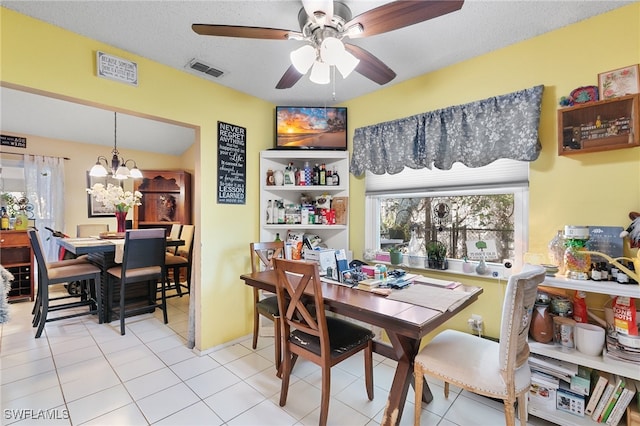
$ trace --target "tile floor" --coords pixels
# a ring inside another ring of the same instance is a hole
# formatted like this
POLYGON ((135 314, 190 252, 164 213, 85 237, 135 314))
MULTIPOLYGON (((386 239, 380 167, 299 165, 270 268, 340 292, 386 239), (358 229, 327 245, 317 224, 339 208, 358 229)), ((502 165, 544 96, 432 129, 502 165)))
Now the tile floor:
MULTIPOLYGON (((35 329, 31 327, 31 303, 25 302, 11 304, 11 321, 0 326, 1 424, 6 425, 230 425, 318 425, 320 397, 320 369, 314 365, 301 359, 294 368, 287 405, 279 408, 280 381, 275 375, 272 338, 260 337, 257 351, 252 350, 250 337, 206 355, 198 356, 185 347, 188 297, 169 299, 169 325, 162 324, 160 312, 128 318, 126 336, 119 335, 119 322, 99 325, 94 317, 87 316, 48 323, 41 338, 34 339, 35 329)), ((362 357, 355 356, 332 369, 332 397, 329 410, 329 425, 379 425, 395 368, 394 362, 375 355, 374 362, 375 399, 371 402, 366 398, 362 357)), ((452 387, 449 399, 444 398, 441 383, 431 383, 435 401, 422 408, 422 425, 502 425, 504 420, 501 404, 452 387)), ((410 389, 401 424, 413 424, 413 393, 410 389)), ((529 425, 547 425, 551 423, 530 416, 529 425)))

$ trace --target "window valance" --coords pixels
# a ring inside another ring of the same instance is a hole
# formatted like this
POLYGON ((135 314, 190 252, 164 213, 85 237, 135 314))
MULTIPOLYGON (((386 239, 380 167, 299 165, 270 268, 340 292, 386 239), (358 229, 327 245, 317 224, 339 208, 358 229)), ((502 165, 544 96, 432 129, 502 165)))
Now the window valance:
POLYGON ((396 120, 355 129, 350 171, 355 176, 362 176, 367 170, 375 174, 397 174, 405 167, 415 169, 434 167, 443 170, 449 170, 456 161, 468 167, 481 167, 501 158, 528 161, 536 160, 542 147, 538 139, 538 132, 543 84, 525 90, 420 114, 396 120))

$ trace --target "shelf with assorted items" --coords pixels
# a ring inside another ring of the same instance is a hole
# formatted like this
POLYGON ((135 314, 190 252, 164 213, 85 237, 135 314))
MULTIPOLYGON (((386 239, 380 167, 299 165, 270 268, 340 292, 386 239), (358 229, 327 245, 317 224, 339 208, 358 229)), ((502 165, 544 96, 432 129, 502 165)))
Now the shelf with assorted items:
POLYGON ((571 155, 581 153, 595 152, 634 147, 640 146, 640 117, 639 106, 640 94, 634 94, 611 99, 586 103, 558 110, 558 156, 571 155))
POLYGON ((260 241, 273 241, 278 233, 281 239, 286 241, 288 231, 311 232, 320 238, 322 244, 332 248, 348 248, 348 220, 349 168, 347 151, 295 150, 269 150, 260 153, 260 192, 261 226, 260 241), (318 184, 322 181, 313 182, 313 169, 317 164, 319 168, 324 163, 324 185, 318 184), (336 173, 340 182, 334 182, 333 177, 336 173), (311 169, 305 175, 305 166, 311 169), (313 184, 302 185, 308 181, 313 184), (327 179, 330 170, 331 179, 327 179), (276 207, 282 205, 281 210, 276 207), (289 170, 291 164, 293 169, 289 170), (287 177, 288 172, 292 173, 287 177))
MULTIPOLYGON (((550 343, 541 343, 529 340, 530 353, 574 364, 602 372, 640 381, 640 367, 635 363, 616 360, 606 355, 607 351, 606 344, 602 355, 592 356, 580 352, 574 349, 569 349, 550 343)), ((600 282, 588 280, 576 280, 553 276, 546 278, 542 286, 550 288, 575 290, 593 293, 605 294, 612 296, 625 296, 633 298, 640 298, 640 286, 636 284, 619 284, 615 282, 600 282)), ((592 426, 599 423, 593 420, 589 415, 579 416, 556 409, 547 409, 529 403, 528 413, 552 422, 563 425, 592 426)))

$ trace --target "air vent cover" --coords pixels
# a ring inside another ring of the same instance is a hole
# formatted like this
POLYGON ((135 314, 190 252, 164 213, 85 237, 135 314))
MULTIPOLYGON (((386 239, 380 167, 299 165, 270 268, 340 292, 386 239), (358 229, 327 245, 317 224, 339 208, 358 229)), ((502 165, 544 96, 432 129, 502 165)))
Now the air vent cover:
POLYGON ((197 59, 192 59, 188 64, 189 67, 195 70, 209 75, 213 77, 217 78, 224 74, 224 72, 218 69, 212 67, 208 65, 197 59))

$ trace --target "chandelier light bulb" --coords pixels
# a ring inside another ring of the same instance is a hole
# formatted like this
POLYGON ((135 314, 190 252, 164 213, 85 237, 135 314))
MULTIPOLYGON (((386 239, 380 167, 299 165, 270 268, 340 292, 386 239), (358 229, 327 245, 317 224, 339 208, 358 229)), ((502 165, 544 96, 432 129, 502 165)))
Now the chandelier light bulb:
POLYGON ((90 172, 90 176, 97 177, 105 177, 109 174, 108 173, 105 167, 98 162, 91 168, 90 172))
POLYGON ((322 42, 320 48, 320 54, 322 61, 329 65, 336 65, 341 59, 344 54, 345 50, 343 43, 335 37, 326 37, 322 42))
POLYGON ((293 64, 297 71, 302 74, 306 74, 313 64, 316 58, 316 52, 314 48, 310 45, 305 45, 295 50, 290 53, 291 64, 293 64))
POLYGON ((328 64, 318 61, 316 61, 313 65, 310 76, 310 81, 317 84, 326 84, 330 83, 330 67, 328 64))

